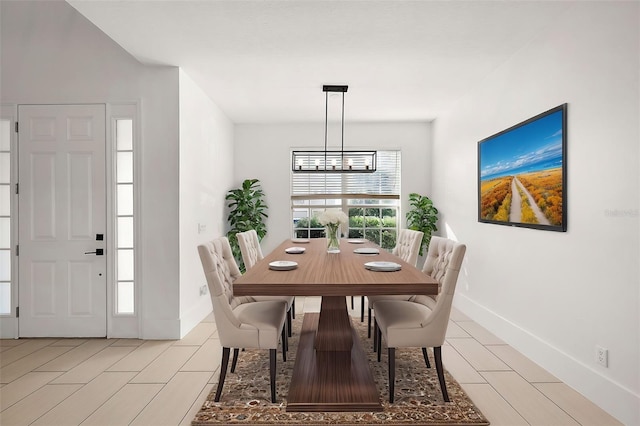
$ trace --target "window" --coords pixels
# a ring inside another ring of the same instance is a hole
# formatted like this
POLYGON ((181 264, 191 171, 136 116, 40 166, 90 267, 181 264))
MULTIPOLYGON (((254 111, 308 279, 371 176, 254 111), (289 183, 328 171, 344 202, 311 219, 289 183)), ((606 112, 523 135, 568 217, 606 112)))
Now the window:
POLYGON ((122 315, 135 314, 135 239, 134 164, 134 133, 133 120, 129 118, 116 118, 115 123, 115 168, 116 172, 115 193, 115 238, 116 255, 115 264, 116 273, 115 300, 115 313, 122 315))
POLYGON ((370 174, 353 173, 291 173, 291 202, 293 234, 296 238, 317 238, 324 237, 324 229, 316 217, 327 208, 340 208, 349 216, 348 230, 343 229, 343 235, 353 238, 365 238, 378 244, 385 249, 392 249, 395 245, 397 231, 400 202, 400 178, 401 172, 400 151, 377 151, 377 171, 370 174))
POLYGON ((12 266, 11 245, 11 182, 11 120, 2 118, 0 121, 0 315, 11 315, 11 298, 12 294, 11 289, 12 266))

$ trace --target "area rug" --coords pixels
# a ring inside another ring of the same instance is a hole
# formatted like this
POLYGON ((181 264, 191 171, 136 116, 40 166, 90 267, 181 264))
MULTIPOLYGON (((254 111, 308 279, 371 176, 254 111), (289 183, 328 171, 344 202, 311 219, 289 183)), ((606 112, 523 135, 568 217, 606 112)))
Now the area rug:
POLYGON ((300 314, 293 322, 293 335, 289 340, 288 362, 283 362, 279 350, 276 379, 277 403, 270 403, 269 370, 268 351, 248 350, 240 353, 235 373, 228 371, 220 402, 214 402, 216 384, 192 422, 193 426, 218 424, 273 425, 336 424, 371 425, 383 424, 388 425, 489 425, 488 421, 449 373, 445 369, 445 376, 450 402, 444 402, 433 363, 433 353, 429 351, 432 368, 426 369, 420 348, 396 350, 396 378, 395 403, 388 403, 388 380, 386 350, 383 345, 381 362, 377 362, 377 356, 372 349, 372 340, 367 337, 366 324, 354 318, 352 322, 360 338, 368 358, 370 367, 378 388, 383 408, 383 412, 286 412, 287 394, 302 322, 300 314))

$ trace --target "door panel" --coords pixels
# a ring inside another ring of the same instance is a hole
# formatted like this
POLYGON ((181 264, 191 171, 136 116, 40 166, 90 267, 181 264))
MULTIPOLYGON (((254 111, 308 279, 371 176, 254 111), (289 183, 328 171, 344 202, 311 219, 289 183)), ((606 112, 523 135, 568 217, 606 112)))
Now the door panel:
POLYGON ((19 209, 20 213, 19 234, 19 304, 20 308, 19 333, 20 337, 106 337, 106 256, 95 255, 96 249, 105 247, 105 241, 96 241, 96 234, 106 234, 105 123, 105 105, 23 105, 18 108, 19 132, 19 209))
POLYGON ((92 224, 93 214, 94 195, 92 189, 92 166, 93 156, 83 153, 68 155, 68 171, 69 181, 67 185, 69 189, 69 213, 68 238, 72 240, 92 239, 93 222, 92 224))
MULTIPOLYGON (((31 223, 31 230, 30 234, 33 241, 53 241, 56 237, 56 211, 55 207, 56 191, 56 155, 52 152, 39 152, 30 154, 30 165, 29 182, 24 182, 23 191, 23 199, 27 188, 31 199, 29 200, 31 207, 29 216, 31 223)), ((26 203, 20 203, 21 206, 26 203)))
POLYGON ((55 317, 56 304, 54 298, 55 294, 56 266, 56 262, 32 261, 30 265, 29 276, 25 277, 30 284, 31 296, 31 307, 32 315, 42 318, 47 317, 55 317))

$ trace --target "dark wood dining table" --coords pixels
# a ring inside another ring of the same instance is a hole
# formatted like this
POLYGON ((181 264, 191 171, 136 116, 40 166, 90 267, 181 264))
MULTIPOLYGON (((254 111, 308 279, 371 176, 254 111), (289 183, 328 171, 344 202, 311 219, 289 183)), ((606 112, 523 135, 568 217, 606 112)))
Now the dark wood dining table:
POLYGON ((287 296, 322 296, 320 313, 305 313, 287 400, 286 411, 382 411, 381 401, 360 340, 352 326, 345 296, 360 295, 393 295, 412 294, 435 295, 438 291, 438 281, 371 242, 351 243, 346 238, 340 241, 341 253, 327 253, 325 238, 315 238, 303 243, 289 239, 285 240, 262 260, 234 282, 233 287, 234 295, 287 296), (400 270, 391 272, 380 272, 366 269, 364 264, 373 261, 387 261, 402 265, 400 270), (270 269, 269 264, 275 261, 292 261, 298 263, 295 269, 283 271, 270 269), (366 255, 354 253, 355 248, 379 248, 379 255, 366 255), (300 254, 289 254, 284 250, 291 247, 302 247, 306 250, 300 254))

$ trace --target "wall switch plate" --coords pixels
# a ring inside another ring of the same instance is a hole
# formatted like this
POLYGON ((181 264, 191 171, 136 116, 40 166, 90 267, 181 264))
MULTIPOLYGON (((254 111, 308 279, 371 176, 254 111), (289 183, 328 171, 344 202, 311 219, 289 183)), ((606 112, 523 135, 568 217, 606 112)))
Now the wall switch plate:
POLYGON ((608 367, 608 350, 605 348, 598 346, 596 346, 596 362, 601 365, 605 367, 608 367))
POLYGON ((198 233, 201 234, 206 232, 207 225, 204 223, 198 223, 198 233))

